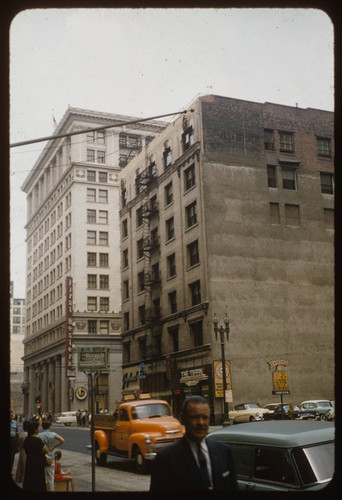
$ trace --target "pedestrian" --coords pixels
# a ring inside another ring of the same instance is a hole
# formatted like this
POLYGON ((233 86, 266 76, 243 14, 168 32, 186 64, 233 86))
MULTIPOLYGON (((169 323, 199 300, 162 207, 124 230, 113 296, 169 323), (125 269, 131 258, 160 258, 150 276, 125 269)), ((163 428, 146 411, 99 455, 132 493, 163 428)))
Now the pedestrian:
POLYGON ((14 460, 15 455, 18 451, 18 444, 19 426, 14 413, 12 411, 10 414, 10 473, 12 473, 12 471, 14 460))
POLYGON ((58 482, 71 482, 72 491, 75 492, 75 478, 72 476, 70 476, 70 471, 62 471, 61 462, 61 460, 62 454, 60 450, 55 451, 55 481, 58 482))
POLYGON ((76 413, 77 425, 80 426, 81 426, 81 409, 78 409, 76 413))
POLYGON ((51 465, 45 465, 45 478, 49 491, 54 491, 54 454, 53 450, 64 443, 64 439, 59 435, 51 429, 52 425, 52 421, 46 420, 42 422, 43 431, 38 434, 38 436, 48 448, 49 452, 47 455, 52 459, 51 465))
POLYGON ((46 446, 38 436, 39 428, 39 423, 35 422, 30 422, 27 430, 28 434, 23 444, 26 454, 25 472, 24 476, 23 489, 27 491, 42 492, 46 492, 45 474, 44 470, 45 462, 45 454, 49 452, 48 448, 46 446))
POLYGON ((23 445, 28 433, 27 431, 29 426, 29 422, 24 420, 23 425, 23 429, 21 433, 19 434, 18 439, 19 458, 18 459, 16 474, 15 478, 15 482, 19 484, 22 484, 24 480, 25 467, 26 459, 26 453, 24 448, 23 445))
POLYGON ((226 444, 212 440, 205 440, 209 427, 210 410, 206 399, 201 396, 191 396, 184 401, 181 416, 182 422, 185 426, 185 435, 179 441, 160 450, 152 464, 150 492, 163 491, 212 491, 233 493, 237 491, 237 484, 234 465, 230 447, 226 444))

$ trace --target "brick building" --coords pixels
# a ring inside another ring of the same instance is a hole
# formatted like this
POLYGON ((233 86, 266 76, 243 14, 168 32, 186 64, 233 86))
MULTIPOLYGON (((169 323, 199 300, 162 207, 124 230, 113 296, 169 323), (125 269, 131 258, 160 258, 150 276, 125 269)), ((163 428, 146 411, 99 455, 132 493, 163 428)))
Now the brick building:
POLYGON ((232 404, 257 401, 264 404, 278 401, 280 397, 272 395, 272 378, 268 363, 272 360, 287 360, 290 389, 288 401, 299 403, 306 398, 334 398, 334 167, 333 112, 246 101, 210 95, 196 99, 187 115, 180 117, 153 140, 119 175, 121 182, 121 275, 123 327, 123 391, 145 390, 169 400, 177 415, 184 397, 192 393, 204 394, 210 402, 212 421, 220 421, 223 410, 220 342, 215 339, 212 318, 216 312, 222 322, 225 312, 230 316, 230 337, 225 346, 227 367, 229 360, 232 404))

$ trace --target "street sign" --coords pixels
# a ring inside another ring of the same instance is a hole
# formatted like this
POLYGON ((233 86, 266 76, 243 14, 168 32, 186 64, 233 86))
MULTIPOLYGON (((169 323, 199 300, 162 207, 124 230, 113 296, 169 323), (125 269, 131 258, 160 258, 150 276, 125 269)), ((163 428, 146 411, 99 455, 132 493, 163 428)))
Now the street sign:
POLYGON ((107 370, 108 366, 108 347, 82 347, 78 349, 78 371, 89 372, 96 372, 100 371, 107 370))
POLYGON ((274 371, 273 373, 272 371, 273 381, 273 389, 272 394, 276 395, 289 394, 290 394, 289 388, 288 385, 288 379, 287 372, 283 371, 274 371))

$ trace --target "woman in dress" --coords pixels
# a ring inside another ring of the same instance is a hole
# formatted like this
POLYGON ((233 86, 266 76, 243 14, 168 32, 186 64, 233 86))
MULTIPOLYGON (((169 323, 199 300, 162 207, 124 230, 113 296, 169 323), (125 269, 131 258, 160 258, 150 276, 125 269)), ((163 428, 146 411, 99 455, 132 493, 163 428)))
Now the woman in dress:
POLYGON ((28 425, 28 435, 24 442, 24 449, 26 453, 25 475, 24 476, 23 489, 29 491, 33 491, 37 492, 46 491, 45 474, 44 468, 45 464, 45 454, 49 452, 48 448, 44 444, 37 436, 39 431, 39 423, 33 422, 28 425))
POLYGON ((26 453, 23 447, 23 444, 28 434, 27 429, 28 431, 29 423, 28 421, 24 421, 23 426, 23 431, 19 434, 18 439, 19 456, 18 461, 15 479, 16 483, 21 484, 23 483, 24 479, 25 468, 26 458, 26 453))

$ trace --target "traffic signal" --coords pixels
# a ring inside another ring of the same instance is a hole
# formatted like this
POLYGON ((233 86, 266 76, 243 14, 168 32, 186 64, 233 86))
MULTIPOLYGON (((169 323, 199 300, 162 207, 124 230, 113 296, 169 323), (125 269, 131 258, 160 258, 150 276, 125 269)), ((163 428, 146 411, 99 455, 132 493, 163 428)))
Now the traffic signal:
POLYGON ((40 402, 40 396, 38 396, 40 395, 36 396, 35 401, 35 403, 39 404, 40 402))

